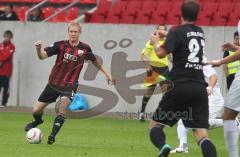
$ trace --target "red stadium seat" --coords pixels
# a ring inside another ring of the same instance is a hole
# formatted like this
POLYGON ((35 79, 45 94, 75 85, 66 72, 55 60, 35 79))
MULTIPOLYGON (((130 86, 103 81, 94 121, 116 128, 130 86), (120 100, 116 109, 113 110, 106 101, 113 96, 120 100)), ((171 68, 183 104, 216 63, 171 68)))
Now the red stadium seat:
POLYGON ((166 19, 166 24, 174 25, 176 24, 180 24, 181 22, 181 8, 182 2, 174 2, 172 8, 170 12, 168 12, 168 15, 166 19))
POLYGON ((69 9, 68 12, 66 19, 67 21, 71 21, 75 19, 79 16, 79 8, 77 7, 73 7, 69 9))
POLYGON ((239 20, 240 20, 240 14, 239 10, 240 6, 240 3, 236 3, 234 6, 234 8, 232 12, 230 14, 229 19, 227 23, 228 26, 236 26, 237 25, 239 20))
POLYGON ((64 3, 70 3, 74 1, 72 0, 50 0, 50 3, 61 3, 59 4, 64 3))
POLYGON ((97 10, 93 13, 85 13, 86 19, 85 17, 85 22, 103 23, 111 6, 111 1, 105 0, 101 0, 98 7, 97 6, 97 10))
POLYGON ((95 12, 92 14, 85 13, 86 19, 85 17, 85 22, 96 23, 103 23, 105 18, 105 17, 97 12, 95 12))
POLYGON ((197 24, 200 25, 210 25, 214 17, 214 15, 217 10, 217 3, 211 2, 205 2, 207 3, 203 3, 203 5, 202 9, 199 14, 197 24))
POLYGON ((235 0, 216 0, 220 3, 231 3, 235 0))
POLYGON ((18 17, 20 21, 25 21, 25 15, 26 11, 30 8, 27 6, 21 6, 23 7, 19 7, 17 13, 18 17))
POLYGON ((61 0, 50 0, 50 3, 61 3, 61 0))
POLYGON ((16 3, 14 2, 20 3, 24 3, 26 1, 24 0, 10 0, 6 2, 11 2, 16 3))
POLYGON ((219 0, 199 0, 199 4, 200 3, 213 2, 217 2, 219 0))
POLYGON ((122 15, 123 10, 127 9, 126 8, 127 2, 125 1, 119 1, 115 3, 114 3, 110 10, 109 11, 106 18, 105 23, 119 23, 119 21, 122 15))
POLYGON ((52 7, 44 7, 43 9, 42 7, 42 12, 44 16, 44 18, 47 18, 52 15, 55 11, 56 10, 52 7))
MULTIPOLYGON (((66 20, 66 11, 64 11, 60 13, 56 16, 49 21, 51 22, 65 22, 66 20)), ((61 8, 57 8, 55 12, 57 12, 63 9, 61 8)))
POLYGON ((138 10, 140 10, 141 4, 141 2, 139 1, 129 1, 127 5, 127 7, 125 11, 123 13, 120 20, 120 23, 131 24, 133 24, 137 15, 138 10))
POLYGON ((96 0, 80 0, 80 3, 85 4, 96 4, 96 0))
POLYGON ((226 25, 230 15, 230 13, 232 10, 232 4, 230 3, 220 3, 218 10, 218 12, 216 13, 212 22, 211 25, 218 26, 224 26, 226 25))
POLYGON ((25 0, 26 3, 38 3, 42 1, 43 0, 25 0))
POLYGON ((110 8, 112 4, 111 1, 107 0, 101 0, 98 6, 97 11, 102 14, 106 14, 107 12, 110 8))
POLYGON ((137 24, 148 24, 150 22, 150 18, 151 18, 153 12, 154 12, 157 5, 157 2, 155 1, 144 1, 142 4, 142 6, 140 10, 142 11, 138 12, 135 22, 137 24))
POLYGON ((166 1, 160 1, 160 3, 159 1, 155 11, 152 14, 152 18, 151 16, 150 23, 153 24, 165 24, 165 21, 167 17, 168 13, 171 9, 171 4, 173 3, 166 1))

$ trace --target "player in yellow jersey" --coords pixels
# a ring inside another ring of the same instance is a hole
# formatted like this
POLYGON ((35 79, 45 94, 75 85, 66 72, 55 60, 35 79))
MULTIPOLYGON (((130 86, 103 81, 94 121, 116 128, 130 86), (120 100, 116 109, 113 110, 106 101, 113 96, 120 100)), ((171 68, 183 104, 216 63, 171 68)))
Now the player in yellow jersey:
MULTIPOLYGON (((165 58, 161 58, 161 60, 156 54, 153 45, 151 45, 150 41, 148 41, 145 46, 145 47, 142 51, 141 55, 141 59, 144 63, 147 71, 147 76, 144 80, 144 84, 147 89, 147 90, 143 97, 142 102, 141 110, 139 116, 139 120, 144 122, 145 118, 144 114, 146 106, 153 93, 155 88, 158 83, 157 78, 159 75, 163 75, 168 73, 168 70, 169 60, 167 55, 165 58)), ((156 30, 155 33, 159 33, 157 32, 163 30, 167 31, 167 27, 164 25, 159 25, 156 30)), ((163 45, 165 41, 165 37, 161 36, 160 36, 159 40, 159 44, 162 45, 163 45)))

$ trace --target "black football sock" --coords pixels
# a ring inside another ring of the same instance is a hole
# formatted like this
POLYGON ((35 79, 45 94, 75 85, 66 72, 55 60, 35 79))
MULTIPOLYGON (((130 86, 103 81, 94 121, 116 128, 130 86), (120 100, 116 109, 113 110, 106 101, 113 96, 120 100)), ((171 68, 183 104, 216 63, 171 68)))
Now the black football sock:
POLYGON ((165 141, 166 139, 164 131, 163 133, 163 128, 159 127, 160 126, 157 126, 153 127, 150 131, 150 137, 151 141, 155 146, 156 147, 157 147, 160 151, 165 144, 166 144, 165 141))
POLYGON ((141 113, 144 113, 145 111, 146 106, 150 98, 150 96, 143 96, 142 102, 141 113))
POLYGON ((204 138, 200 140, 199 143, 200 148, 201 146, 203 156, 206 157, 217 157, 216 149, 213 143, 207 138, 204 138))
POLYGON ((61 128, 65 120, 65 117, 61 115, 57 115, 59 116, 55 116, 57 117, 55 118, 52 130, 51 135, 53 137, 55 137, 61 128))
POLYGON ((43 112, 41 113, 33 113, 33 115, 35 122, 38 122, 36 123, 41 122, 44 120, 42 120, 43 112))

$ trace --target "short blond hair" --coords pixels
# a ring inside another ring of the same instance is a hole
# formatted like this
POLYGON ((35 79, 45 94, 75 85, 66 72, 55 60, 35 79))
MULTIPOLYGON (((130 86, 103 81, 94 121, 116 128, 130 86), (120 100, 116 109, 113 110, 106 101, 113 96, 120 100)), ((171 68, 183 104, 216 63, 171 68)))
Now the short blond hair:
POLYGON ((80 23, 75 21, 71 21, 70 23, 69 21, 68 27, 68 31, 70 27, 73 26, 78 27, 80 32, 81 32, 81 27, 80 23))

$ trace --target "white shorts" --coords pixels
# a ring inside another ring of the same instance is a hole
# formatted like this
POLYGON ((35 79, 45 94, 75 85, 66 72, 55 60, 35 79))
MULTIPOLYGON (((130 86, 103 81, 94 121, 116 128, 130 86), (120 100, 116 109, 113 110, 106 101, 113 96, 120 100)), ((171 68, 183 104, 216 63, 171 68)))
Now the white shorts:
POLYGON ((214 119, 220 117, 222 117, 223 111, 223 109, 224 101, 220 102, 219 100, 218 103, 214 103, 214 104, 209 102, 209 119, 214 119))
POLYGON ((240 112, 240 69, 236 74, 228 93, 227 92, 227 97, 226 101, 225 106, 226 107, 235 111, 240 112))

